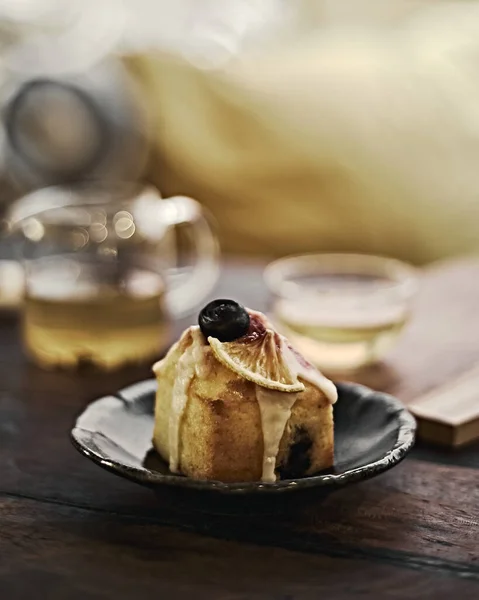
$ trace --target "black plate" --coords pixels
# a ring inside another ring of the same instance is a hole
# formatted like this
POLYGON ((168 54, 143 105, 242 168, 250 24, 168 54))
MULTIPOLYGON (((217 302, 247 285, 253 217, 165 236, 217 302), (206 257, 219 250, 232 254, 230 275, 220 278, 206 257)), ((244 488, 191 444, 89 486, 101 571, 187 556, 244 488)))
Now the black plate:
POLYGON ((222 492, 232 494, 283 492, 315 487, 320 487, 326 490, 372 477, 391 468, 403 459, 414 443, 416 425, 414 419, 400 401, 388 395, 354 384, 338 384, 339 399, 334 407, 335 433, 335 466, 332 471, 302 478, 283 480, 272 483, 251 482, 230 484, 214 481, 198 481, 170 473, 166 464, 152 449, 151 442, 154 421, 153 412, 156 384, 155 380, 146 380, 119 391, 116 395, 102 398, 89 405, 77 421, 71 433, 73 444, 84 455, 107 470, 141 484, 152 487, 165 486, 222 492))

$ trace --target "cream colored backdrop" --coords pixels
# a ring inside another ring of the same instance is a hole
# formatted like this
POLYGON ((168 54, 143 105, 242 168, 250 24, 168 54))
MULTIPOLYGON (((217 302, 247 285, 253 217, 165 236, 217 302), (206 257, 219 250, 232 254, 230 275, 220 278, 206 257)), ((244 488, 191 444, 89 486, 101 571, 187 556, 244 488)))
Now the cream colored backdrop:
POLYGON ((438 2, 398 0, 385 9, 387 2, 359 1, 355 3, 337 2, 303 3, 294 20, 278 27, 275 40, 250 48, 216 68, 202 68, 167 52, 153 52, 127 59, 128 64, 140 82, 151 118, 155 147, 150 173, 164 194, 187 193, 201 200, 214 213, 220 228, 221 241, 225 251, 272 255, 318 250, 341 250, 383 253, 422 263, 458 253, 475 252, 479 247, 479 2, 438 2))

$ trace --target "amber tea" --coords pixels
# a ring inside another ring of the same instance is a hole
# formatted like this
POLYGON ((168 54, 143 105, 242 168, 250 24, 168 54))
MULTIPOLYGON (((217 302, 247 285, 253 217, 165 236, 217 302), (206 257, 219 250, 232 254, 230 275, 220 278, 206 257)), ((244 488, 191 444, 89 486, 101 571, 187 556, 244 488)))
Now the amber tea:
POLYGON ((99 281, 97 271, 85 262, 55 258, 35 261, 30 268, 24 308, 24 337, 27 349, 36 361, 45 366, 59 366, 72 367, 84 362, 92 363, 104 369, 116 368, 124 364, 141 362, 155 357, 166 343, 168 335, 168 320, 164 303, 165 288, 163 280, 158 273, 139 268, 128 270, 120 281, 99 281))
POLYGON ((403 309, 389 309, 377 312, 373 318, 361 314, 361 311, 343 311, 340 307, 323 312, 312 306, 308 309, 302 304, 296 307, 290 303, 282 303, 275 314, 279 325, 298 347, 315 364, 333 372, 353 369, 373 363, 380 358, 393 346, 407 319, 407 315, 403 309))

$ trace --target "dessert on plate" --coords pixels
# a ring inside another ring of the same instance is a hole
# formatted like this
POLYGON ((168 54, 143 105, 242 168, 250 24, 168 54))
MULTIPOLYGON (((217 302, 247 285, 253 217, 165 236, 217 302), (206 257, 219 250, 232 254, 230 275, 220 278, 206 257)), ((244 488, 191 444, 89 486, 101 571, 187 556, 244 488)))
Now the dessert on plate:
POLYGON ((169 464, 171 471, 197 479, 230 482, 262 481, 273 482, 277 479, 312 475, 333 465, 334 456, 333 405, 337 398, 336 386, 291 347, 287 339, 277 333, 264 314, 245 308, 233 300, 214 300, 199 313, 199 325, 188 328, 163 359, 153 366, 158 383, 153 441, 154 448, 169 464))

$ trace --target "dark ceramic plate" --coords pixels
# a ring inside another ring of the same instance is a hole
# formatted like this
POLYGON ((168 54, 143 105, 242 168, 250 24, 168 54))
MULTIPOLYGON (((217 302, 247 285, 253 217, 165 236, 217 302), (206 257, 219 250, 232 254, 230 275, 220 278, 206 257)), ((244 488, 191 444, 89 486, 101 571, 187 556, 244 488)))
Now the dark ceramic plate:
POLYGON ((257 482, 227 484, 215 481, 198 481, 170 473, 166 464, 152 449, 151 442, 154 421, 153 412, 156 384, 155 380, 147 380, 121 390, 116 395, 102 398, 90 404, 77 421, 71 433, 73 444, 84 455, 111 472, 150 487, 165 486, 222 492, 231 494, 284 492, 313 487, 333 488, 372 477, 391 468, 403 459, 414 443, 416 425, 413 417, 397 399, 355 384, 338 384, 339 398, 334 407, 335 433, 335 467, 330 471, 312 476, 283 480, 268 484, 257 482))

